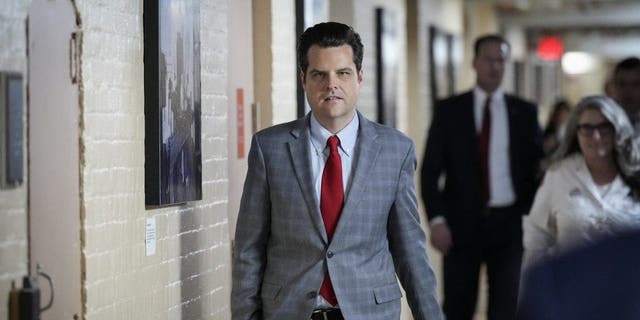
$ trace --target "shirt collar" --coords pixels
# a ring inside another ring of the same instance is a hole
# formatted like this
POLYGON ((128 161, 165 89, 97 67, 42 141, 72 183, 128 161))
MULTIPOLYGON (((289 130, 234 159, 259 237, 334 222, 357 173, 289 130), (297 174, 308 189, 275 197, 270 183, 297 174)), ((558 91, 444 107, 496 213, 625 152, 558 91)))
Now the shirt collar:
MULTIPOLYGON (((477 101, 483 104, 489 94, 485 91, 479 87, 475 87, 474 91, 474 95, 475 101, 477 101)), ((496 98, 501 99, 504 95, 503 91, 501 88, 497 88, 491 95, 492 97, 492 101, 497 101, 496 98)))
MULTIPOLYGON (((345 128, 335 134, 340 140, 340 148, 347 156, 351 157, 355 146, 359 125, 359 118, 356 112, 353 118, 345 128)), ((321 152, 326 148, 326 142, 329 137, 333 135, 333 134, 321 125, 315 117, 313 113, 311 113, 310 120, 310 133, 312 146, 321 152)))

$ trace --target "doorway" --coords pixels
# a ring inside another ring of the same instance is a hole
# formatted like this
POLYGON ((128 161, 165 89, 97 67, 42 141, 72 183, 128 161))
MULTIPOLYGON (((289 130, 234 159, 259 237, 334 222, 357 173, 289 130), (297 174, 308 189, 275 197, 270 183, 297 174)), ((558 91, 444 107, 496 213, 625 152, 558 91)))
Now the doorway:
MULTIPOLYGON (((79 121, 80 117, 77 58, 79 35, 76 23, 76 15, 71 0, 33 0, 28 11, 28 29, 27 33, 28 51, 28 81, 27 128, 28 182, 27 193, 29 268, 33 275, 38 264, 53 279, 55 299, 51 308, 42 314, 41 319, 78 319, 82 317, 81 276, 80 155, 79 151, 80 139, 79 121)), ((46 304, 51 294, 48 285, 40 281, 42 293, 41 302, 46 304)))

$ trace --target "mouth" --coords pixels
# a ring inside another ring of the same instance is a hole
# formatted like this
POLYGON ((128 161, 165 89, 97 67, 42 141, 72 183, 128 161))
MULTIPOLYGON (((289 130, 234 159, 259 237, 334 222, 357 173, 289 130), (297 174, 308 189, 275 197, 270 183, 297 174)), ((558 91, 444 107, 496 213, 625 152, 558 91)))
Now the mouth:
POLYGON ((337 96, 328 96, 323 99, 323 101, 327 102, 329 101, 333 101, 342 100, 342 98, 337 96))

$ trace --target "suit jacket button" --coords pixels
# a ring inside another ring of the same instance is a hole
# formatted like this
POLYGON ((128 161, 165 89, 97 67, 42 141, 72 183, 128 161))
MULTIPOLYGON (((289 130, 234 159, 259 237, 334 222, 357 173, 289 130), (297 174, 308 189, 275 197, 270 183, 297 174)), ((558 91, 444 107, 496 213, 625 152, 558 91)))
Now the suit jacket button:
POLYGON ((316 298, 317 294, 315 291, 311 291, 307 293, 307 295, 308 299, 312 299, 316 298))
POLYGON ((331 258, 335 255, 334 254, 332 251, 328 251, 327 253, 327 257, 330 258, 331 258))

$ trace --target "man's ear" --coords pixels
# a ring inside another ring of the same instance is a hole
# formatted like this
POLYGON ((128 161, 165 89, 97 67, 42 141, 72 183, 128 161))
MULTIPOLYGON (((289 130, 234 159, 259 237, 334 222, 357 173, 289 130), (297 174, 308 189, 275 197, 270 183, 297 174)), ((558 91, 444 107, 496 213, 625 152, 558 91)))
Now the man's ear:
POLYGON ((305 81, 305 73, 302 71, 301 70, 299 74, 301 83, 304 85, 306 84, 305 81))
POLYGON ((364 81, 364 74, 363 70, 360 70, 358 73, 358 83, 361 87, 363 85, 364 81))

